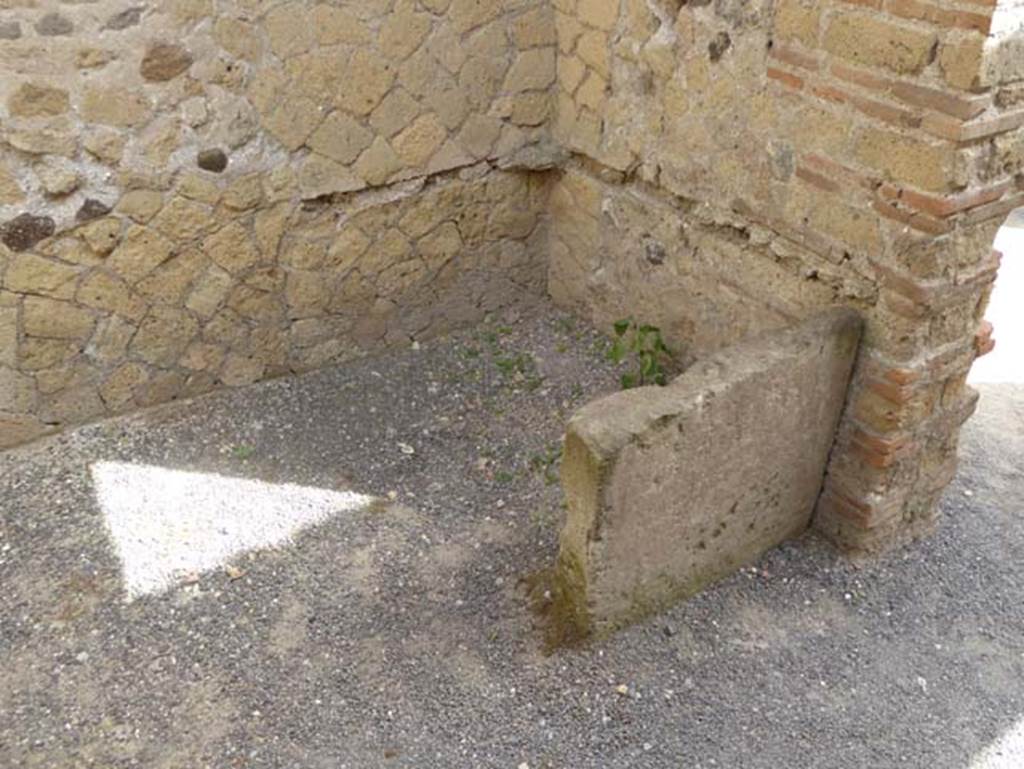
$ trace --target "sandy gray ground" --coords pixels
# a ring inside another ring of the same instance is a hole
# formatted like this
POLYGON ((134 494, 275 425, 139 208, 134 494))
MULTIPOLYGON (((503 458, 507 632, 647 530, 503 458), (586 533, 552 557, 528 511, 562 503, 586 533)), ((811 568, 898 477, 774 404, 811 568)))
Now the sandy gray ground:
POLYGON ((963 439, 963 466, 943 505, 943 524, 935 537, 857 569, 811 536, 791 544, 689 603, 589 648, 546 656, 517 579, 549 563, 555 551, 559 510, 551 460, 566 416, 583 400, 615 385, 595 336, 546 311, 393 355, 213 396, 93 426, 0 456, 0 767, 310 767, 766 767, 962 767, 1024 714, 1024 386, 988 386, 963 439), (243 557, 191 584, 126 603, 118 564, 90 481, 89 467, 104 459, 383 495, 395 491, 395 504, 341 515, 306 531, 291 545, 243 557))

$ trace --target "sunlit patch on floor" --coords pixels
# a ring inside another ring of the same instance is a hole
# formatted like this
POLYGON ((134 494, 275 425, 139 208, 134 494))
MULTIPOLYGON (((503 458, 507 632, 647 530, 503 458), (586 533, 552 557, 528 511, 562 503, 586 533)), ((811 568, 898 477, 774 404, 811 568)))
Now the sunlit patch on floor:
POLYGON ((1024 764, 1024 719, 1021 719, 1010 729, 971 762, 969 769, 1020 769, 1024 764))
POLYGON ((287 543, 299 530, 340 513, 366 508, 375 498, 352 492, 282 484, 117 462, 98 462, 91 471, 98 500, 122 564, 124 582, 129 600, 167 588, 195 574, 215 568, 237 555, 250 550, 287 543))

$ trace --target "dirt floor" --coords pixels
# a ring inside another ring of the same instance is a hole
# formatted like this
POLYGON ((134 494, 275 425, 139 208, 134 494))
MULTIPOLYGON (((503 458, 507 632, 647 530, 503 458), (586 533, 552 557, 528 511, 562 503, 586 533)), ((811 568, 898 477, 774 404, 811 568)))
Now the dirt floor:
POLYGON ((520 580, 553 560, 562 511, 556 478, 560 435, 568 414, 595 394, 615 389, 618 373, 603 359, 604 340, 566 316, 545 308, 399 353, 198 399, 90 426, 0 456, 0 767, 179 767, 325 769, 388 767, 766 767, 968 767, 1024 714, 1024 386, 985 384, 979 412, 965 430, 961 473, 944 499, 942 528, 931 539, 856 568, 811 535, 770 553, 760 563, 674 610, 587 648, 546 655, 520 580), (246 539, 248 521, 264 540, 246 539))

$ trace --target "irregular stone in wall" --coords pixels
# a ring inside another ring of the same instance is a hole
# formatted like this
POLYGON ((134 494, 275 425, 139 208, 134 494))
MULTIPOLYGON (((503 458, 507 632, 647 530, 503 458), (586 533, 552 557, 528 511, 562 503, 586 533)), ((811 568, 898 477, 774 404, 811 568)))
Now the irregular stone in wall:
MULTIPOLYGON (((546 7, 540 7, 525 12, 516 18, 512 24, 510 31, 516 46, 521 49, 531 48, 546 45, 554 45, 557 41, 556 27, 552 20, 550 10, 546 7)), ((616 17, 618 13, 617 4, 602 2, 601 5, 612 10, 616 17)))
POLYGON ((260 379, 264 373, 265 365, 257 359, 241 355, 232 354, 227 357, 220 375, 221 382, 230 386, 239 386, 252 383, 260 379))
POLYGON ((36 216, 26 212, 0 226, 0 240, 9 248, 14 251, 26 251, 42 240, 54 234, 56 228, 54 220, 47 216, 36 216))
POLYGON ((93 198, 87 198, 78 209, 75 216, 77 222, 86 222, 98 218, 103 217, 111 211, 110 207, 102 202, 93 198))
POLYGON ((424 164, 441 146, 447 136, 447 132, 435 114, 431 113, 420 117, 395 137, 392 143, 397 154, 409 167, 418 167, 424 164))
POLYGON ((293 151, 298 149, 317 126, 322 118, 321 108, 316 102, 305 97, 287 96, 268 113, 262 117, 264 128, 287 149, 293 151))
POLYGON ((204 319, 212 317, 226 296, 232 284, 232 278, 227 272, 217 267, 212 267, 197 280, 185 302, 186 307, 204 319))
POLYGON ((150 104, 144 95, 120 88, 110 87, 92 86, 85 89, 80 106, 81 115, 88 122, 120 127, 130 127, 139 125, 147 119, 150 113, 150 104))
POLYGON ((132 340, 129 349, 132 354, 151 364, 161 366, 169 366, 175 363, 188 346, 198 330, 195 320, 185 312, 171 307, 154 306, 140 325, 138 331, 132 340))
POLYGON ((373 139, 373 134, 347 115, 336 111, 330 114, 310 137, 307 142, 308 146, 315 151, 343 164, 348 164, 354 161, 364 149, 370 145, 373 139))
POLYGON ((4 287, 15 292, 47 295, 67 299, 74 291, 73 282, 79 272, 76 268, 56 261, 52 261, 29 253, 24 253, 19 255, 10 262, 4 275, 4 287))
POLYGON ((402 162, 386 139, 381 136, 377 136, 369 148, 362 153, 354 166, 356 173, 368 184, 375 186, 383 185, 390 177, 401 169, 402 162))
POLYGON ((144 79, 154 82, 162 82, 171 80, 186 71, 193 61, 191 53, 181 45, 166 43, 158 43, 153 45, 146 51, 140 66, 140 73, 144 79))
POLYGON ((65 117, 59 117, 53 119, 44 125, 30 129, 13 130, 6 133, 6 140, 12 147, 30 154, 48 154, 69 157, 73 156, 77 148, 77 137, 75 129, 65 117))
POLYGON ((610 30, 614 25, 618 17, 619 9, 619 4, 605 0, 580 0, 578 7, 578 13, 579 19, 589 25, 602 30, 610 30))
POLYGON ((38 34, 42 36, 63 36, 71 34, 74 29, 73 23, 66 17, 56 12, 52 12, 46 14, 37 21, 35 25, 35 29, 38 34))
MULTIPOLYGON (((34 390, 31 378, 13 370, 0 366, 0 415, 4 412, 26 412, 32 407, 34 398, 34 390)), ((0 421, 0 427, 4 423, 0 421)))
POLYGON ((223 16, 218 18, 214 26, 214 34, 215 38, 222 48, 234 57, 252 61, 256 60, 259 55, 261 44, 260 38, 253 26, 238 19, 223 16))
POLYGON ((36 174, 46 195, 50 197, 60 197, 65 196, 76 190, 81 182, 76 170, 72 167, 55 162, 41 164, 36 170, 36 174))
POLYGON ((400 0, 395 9, 387 16, 378 36, 378 47, 389 59, 401 61, 406 58, 419 47, 431 29, 431 19, 429 14, 415 11, 415 4, 406 0, 400 0))
POLYGON ((452 0, 447 12, 449 18, 455 26, 455 30, 460 34, 480 26, 495 18, 501 13, 502 3, 498 0, 452 0))
POLYGON ((83 137, 83 146, 88 152, 100 161, 113 165, 119 162, 123 154, 126 140, 120 133, 108 128, 96 128, 85 133, 83 137))
POLYGON ((323 46, 328 46, 340 44, 359 45, 371 43, 373 36, 364 23, 357 18, 350 9, 334 7, 326 4, 318 4, 313 9, 311 15, 312 23, 317 43, 323 46))
POLYGON ((94 314, 72 303, 35 296, 30 296, 25 299, 23 310, 23 329, 25 334, 38 337, 78 340, 87 338, 95 325, 94 314))
POLYGON ((123 30, 138 25, 141 19, 142 13, 144 9, 140 6, 135 6, 124 10, 111 16, 104 25, 103 29, 116 31, 123 30))
MULTIPOLYGON (((90 220, 78 231, 93 253, 105 256, 113 251, 119 243, 121 238, 122 221, 115 217, 107 217, 101 216, 90 220)), ((95 200, 98 205, 95 210, 107 207, 95 200)))
POLYGON ((77 51, 75 58, 75 63, 78 68, 83 69, 94 69, 104 66, 117 58, 117 54, 112 50, 90 47, 86 47, 77 51))
POLYGON ((320 155, 312 154, 306 160, 301 168, 298 180, 301 194, 305 198, 312 198, 335 193, 351 192, 365 187, 365 183, 347 167, 320 155))
POLYGON ((221 149, 207 149, 199 152, 197 156, 197 166, 202 169, 215 173, 219 173, 225 170, 228 164, 228 157, 221 149))
POLYGON ((144 227, 132 225, 121 243, 106 261, 106 267, 130 282, 136 282, 168 259, 174 251, 173 243, 159 234, 144 227))
POLYGON ((306 52, 313 44, 314 32, 306 12, 305 4, 294 2, 280 5, 270 10, 266 15, 263 22, 263 28, 269 40, 272 51, 283 60, 306 52))
POLYGON ((18 310, 16 306, 0 308, 0 365, 14 366, 16 362, 16 348, 18 336, 18 310))
POLYGON ((248 231, 239 222, 230 222, 203 240, 202 247, 205 254, 219 266, 231 273, 239 273, 256 264, 259 259, 259 254, 248 231))
POLYGON ((104 272, 94 271, 86 277, 76 294, 76 300, 83 305, 119 315, 130 320, 138 320, 145 314, 146 306, 142 299, 123 281, 104 272))
POLYGON ((731 46, 731 38, 727 32, 723 31, 716 34, 714 38, 709 42, 708 46, 709 58, 711 62, 715 63, 719 61, 725 53, 731 46))
POLYGON ((766 550, 802 532, 809 523, 843 406, 861 332, 861 319, 851 310, 833 309, 795 328, 741 343, 696 364, 666 387, 646 387, 618 393, 588 404, 570 419, 561 470, 568 506, 554 591, 560 622, 582 634, 607 632, 696 592, 755 559, 766 550))
POLYGON ((824 35, 823 47, 829 52, 859 64, 884 67, 901 74, 918 74, 930 63, 935 51, 936 36, 933 31, 892 24, 879 18, 853 12, 834 15, 824 35))
POLYGON ((18 346, 19 366, 23 371, 36 371, 53 368, 67 363, 80 351, 77 344, 64 340, 29 337, 25 337, 18 346))
POLYGON ((116 207, 118 212, 123 214, 140 223, 146 223, 159 211, 163 204, 163 194, 153 190, 130 190, 118 202, 116 207))
POLYGON ((16 177, 4 166, 0 164, 0 205, 9 205, 21 202, 24 198, 24 192, 16 177))
POLYGON ((122 408, 131 401, 136 389, 148 380, 149 376, 146 367, 133 362, 124 364, 114 371, 104 382, 100 389, 100 395, 107 408, 114 410, 122 408))
POLYGON ((395 69, 393 65, 370 50, 360 48, 354 53, 344 71, 339 74, 342 89, 338 97, 338 106, 358 116, 368 115, 381 101, 390 88, 395 79, 395 69))
POLYGON ((125 356, 129 342, 136 332, 136 326, 129 323, 117 315, 110 315, 100 321, 84 352, 90 360, 105 366, 114 364, 125 356))
POLYGON ((253 173, 238 178, 224 191, 223 200, 224 205, 237 211, 249 210, 257 207, 262 201, 263 196, 261 175, 257 173, 253 173))
POLYGON ((20 24, 17 22, 7 22, 3 23, 0 23, 0 40, 14 40, 19 39, 22 35, 20 24))
POLYGON ((411 123, 422 111, 420 103, 409 95, 405 89, 397 87, 387 95, 371 115, 369 119, 370 125, 377 133, 389 138, 411 123))
POLYGON ((28 82, 21 85, 8 98, 8 109, 12 117, 29 117, 52 116, 66 113, 69 108, 69 97, 67 91, 46 85, 28 82))

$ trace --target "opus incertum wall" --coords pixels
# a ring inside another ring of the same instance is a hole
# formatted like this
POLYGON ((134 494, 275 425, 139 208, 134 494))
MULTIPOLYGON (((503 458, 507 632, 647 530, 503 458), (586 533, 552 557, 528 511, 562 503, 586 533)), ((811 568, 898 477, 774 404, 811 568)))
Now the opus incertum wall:
POLYGON ((557 301, 599 322, 640 313, 693 355, 704 355, 757 331, 790 325, 831 304, 851 306, 865 318, 865 337, 815 522, 844 548, 870 549, 928 530, 936 498, 953 473, 958 427, 974 403, 963 381, 973 358, 991 344, 981 317, 997 263, 989 248, 1003 215, 1020 202, 1024 76, 1017 3, 900 0, 737 2, 730 0, 354 0, 350 2, 169 0, 158 4, 103 0, 91 3, 6 3, 0 18, 0 447, 117 411, 308 368, 475 321, 488 309, 548 290, 557 301))
POLYGON ((544 137, 555 58, 551 10, 539 2, 356 0, 344 3, 183 0, 149 3, 103 0, 89 3, 4 3, 0 15, 0 446, 11 445, 70 423, 311 367, 472 322, 494 307, 543 290, 545 179, 514 168, 516 152, 544 137))

